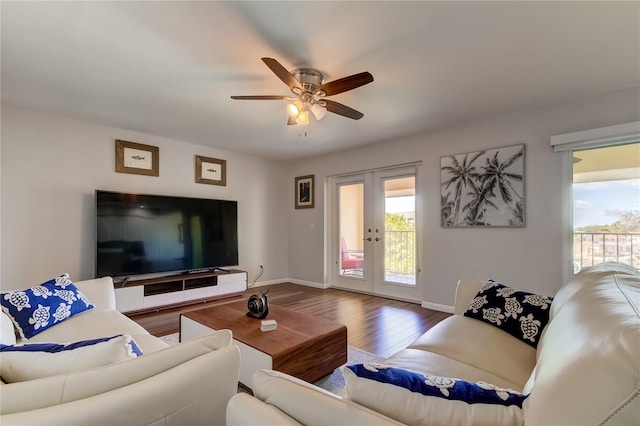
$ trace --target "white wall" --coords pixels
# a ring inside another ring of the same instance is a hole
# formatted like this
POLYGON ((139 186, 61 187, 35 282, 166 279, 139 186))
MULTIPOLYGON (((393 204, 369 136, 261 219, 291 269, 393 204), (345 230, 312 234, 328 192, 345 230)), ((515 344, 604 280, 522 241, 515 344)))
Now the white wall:
POLYGON ((562 155, 553 152, 549 144, 549 136, 575 131, 634 121, 639 118, 638 89, 619 91, 577 102, 518 112, 462 124, 444 130, 340 153, 307 159, 293 164, 290 180, 299 175, 316 174, 316 209, 291 210, 289 241, 289 278, 322 285, 330 282, 324 261, 326 229, 324 221, 327 189, 323 184, 328 176, 416 161, 423 162, 420 186, 423 190, 424 232, 424 249, 420 260, 422 272, 419 277, 425 302, 451 306, 457 281, 461 278, 482 279, 493 278, 520 288, 554 295, 562 281, 562 230, 562 155), (443 229, 440 225, 440 158, 444 156, 516 144, 525 143, 525 178, 526 228, 467 229, 443 229))
MULTIPOLYGON (((0 241, 2 236, 2 199, 1 195, 2 181, 2 172, 1 174, 2 168, 2 136, 0 131, 0 241)), ((1 284, 2 270, 2 245, 0 242, 0 282, 1 284)), ((2 129, 2 108, 0 105, 0 129, 2 129)))
POLYGON ((459 125, 439 131, 330 155, 317 157, 286 164, 121 129, 74 120, 61 116, 14 106, 2 106, 0 174, 1 193, 0 198, 0 289, 22 288, 67 271, 75 279, 92 278, 94 266, 94 193, 95 189, 239 200, 240 267, 248 271, 250 282, 256 277, 260 262, 266 267, 260 282, 275 282, 288 278, 317 285, 330 284, 326 263, 325 182, 327 176, 421 160, 423 164, 420 185, 424 190, 424 249, 421 256, 423 301, 452 306, 455 284, 459 278, 495 278, 521 288, 548 294, 554 294, 562 280, 561 156, 549 147, 549 136, 638 120, 638 90, 623 90, 573 103, 518 112, 459 125), (517 143, 526 144, 525 175, 526 227, 510 229, 444 229, 440 227, 440 157, 448 155, 509 145, 517 143), (160 177, 152 177, 115 173, 114 139, 130 140, 160 147, 160 177), (228 163, 227 187, 196 184, 194 180, 194 158, 195 154, 226 159, 228 163), (315 209, 294 210, 292 199, 294 176, 316 174, 315 209))
POLYGON ((135 132, 70 119, 66 117, 4 104, 2 108, 1 207, 1 262, 0 289, 22 288, 39 283, 57 274, 69 272, 74 280, 93 278, 95 257, 94 236, 94 191, 98 189, 128 192, 237 200, 239 213, 239 268, 249 271, 249 281, 255 280, 260 262, 266 268, 261 280, 273 280, 288 277, 288 236, 287 212, 292 196, 281 188, 290 188, 286 164, 135 132), (160 146, 160 177, 115 173, 115 138, 160 146), (195 154, 227 160, 227 187, 195 183, 195 154))

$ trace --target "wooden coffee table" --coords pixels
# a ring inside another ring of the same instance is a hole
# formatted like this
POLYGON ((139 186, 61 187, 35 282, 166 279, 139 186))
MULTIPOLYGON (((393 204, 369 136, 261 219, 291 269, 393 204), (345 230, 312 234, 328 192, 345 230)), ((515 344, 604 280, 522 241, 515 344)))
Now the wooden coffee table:
POLYGON ((246 316, 247 302, 243 300, 226 304, 184 313, 180 316, 180 340, 184 341, 201 336, 215 330, 228 329, 232 330, 234 342, 241 350, 240 382, 247 387, 252 388, 251 376, 257 369, 272 369, 289 374, 311 383, 331 373, 335 368, 347 362, 347 330, 344 325, 297 312, 289 309, 270 304, 268 319, 277 320, 277 330, 264 332, 260 330, 260 320, 246 316))

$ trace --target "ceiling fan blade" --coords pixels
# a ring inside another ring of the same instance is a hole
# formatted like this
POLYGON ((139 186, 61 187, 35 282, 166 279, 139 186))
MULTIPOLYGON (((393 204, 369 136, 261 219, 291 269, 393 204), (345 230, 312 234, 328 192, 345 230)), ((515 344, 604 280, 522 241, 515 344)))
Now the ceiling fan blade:
POLYGON ((346 77, 326 83, 318 87, 315 93, 321 95, 323 91, 326 97, 348 91, 367 84, 373 82, 374 80, 373 76, 368 72, 363 72, 361 73, 346 77))
POLYGON ((287 98, 286 96, 274 95, 253 95, 249 96, 231 96, 231 99, 240 100, 283 100, 287 98))
POLYGON ((300 82, 295 78, 292 75, 288 70, 275 59, 271 58, 263 57, 262 60, 285 84, 291 88, 298 87, 296 88, 301 88, 300 82))
POLYGON ((334 101, 328 100, 323 100, 326 104, 326 109, 330 112, 356 120, 360 119, 365 115, 358 111, 347 106, 334 101))
POLYGON ((287 123, 287 125, 296 125, 297 123, 296 118, 294 117, 289 116, 287 123))

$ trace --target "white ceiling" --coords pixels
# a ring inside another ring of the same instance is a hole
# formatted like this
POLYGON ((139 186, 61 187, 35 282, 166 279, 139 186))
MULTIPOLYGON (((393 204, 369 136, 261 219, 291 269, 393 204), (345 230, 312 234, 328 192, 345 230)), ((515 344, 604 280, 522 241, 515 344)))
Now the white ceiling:
POLYGON ((268 158, 288 160, 400 138, 507 111, 578 99, 640 84, 640 2, 171 2, 1 2, 1 102, 45 108, 99 123, 268 158), (331 114, 306 126, 288 126, 284 101, 231 101, 230 95, 290 95, 288 88, 259 60, 263 56, 276 58, 288 69, 311 65, 326 74, 328 81, 367 70, 376 78, 373 83, 330 98, 366 114, 359 122, 331 114))

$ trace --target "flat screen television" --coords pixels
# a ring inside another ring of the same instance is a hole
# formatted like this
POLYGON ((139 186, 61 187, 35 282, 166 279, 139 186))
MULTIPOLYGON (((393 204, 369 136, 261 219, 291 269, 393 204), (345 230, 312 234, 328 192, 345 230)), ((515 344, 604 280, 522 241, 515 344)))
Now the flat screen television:
POLYGON ((238 265, 237 201, 152 195, 131 194, 98 190, 95 195, 96 207, 96 277, 110 276, 117 279, 147 274, 167 274, 214 269, 238 265))

